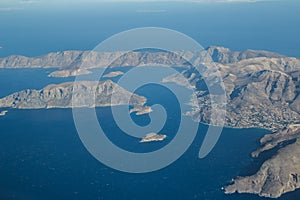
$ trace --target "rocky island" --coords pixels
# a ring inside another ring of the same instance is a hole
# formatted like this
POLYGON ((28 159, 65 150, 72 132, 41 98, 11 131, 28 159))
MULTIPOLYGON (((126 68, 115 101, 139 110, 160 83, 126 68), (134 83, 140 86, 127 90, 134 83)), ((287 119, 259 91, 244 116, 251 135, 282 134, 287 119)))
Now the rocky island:
MULTIPOLYGON (((56 77, 66 77, 79 75, 86 74, 90 73, 89 69, 98 68, 106 68, 136 66, 146 65, 148 63, 155 63, 159 65, 170 66, 179 66, 183 67, 187 66, 186 62, 180 55, 185 54, 192 56, 194 54, 191 52, 178 52, 179 55, 167 52, 132 52, 126 53, 121 51, 111 52, 82 51, 81 51, 64 51, 49 53, 41 56, 35 57, 29 57, 17 55, 9 56, 4 58, 0 58, 0 68, 50 68, 57 69, 57 71, 51 73, 49 76, 56 77)), ((120 72, 114 72, 108 76, 112 76, 120 75, 120 72)))
POLYGON ((158 141, 163 141, 167 136, 165 135, 153 133, 151 133, 147 134, 144 138, 142 138, 140 142, 143 143, 158 141))
POLYGON ((61 70, 55 71, 49 74, 48 76, 51 77, 68 77, 75 76, 84 75, 91 74, 92 72, 86 69, 77 69, 73 70, 61 70))
POLYGON ((42 89, 38 90, 29 89, 14 93, 5 97, 0 100, 0 107, 9 108, 27 109, 58 108, 72 108, 73 104, 72 103, 72 96, 76 95, 80 101, 76 103, 75 107, 94 107, 109 106, 124 105, 128 104, 128 99, 130 99, 130 105, 131 105, 138 110, 143 110, 146 102, 146 98, 129 92, 115 83, 109 80, 101 82, 91 81, 84 81, 73 83, 74 82, 69 82, 56 85, 49 85, 42 89), (114 92, 115 94, 115 98, 111 98, 114 92), (91 97, 95 96, 95 101, 93 101, 91 97), (74 87, 76 87, 75 93, 73 91, 74 87))
POLYGON ((6 110, 0 112, 0 116, 5 116, 8 111, 6 110))
POLYGON ((107 78, 111 78, 119 76, 124 74, 124 72, 118 71, 114 71, 116 72, 111 72, 107 74, 106 74, 102 77, 107 78))

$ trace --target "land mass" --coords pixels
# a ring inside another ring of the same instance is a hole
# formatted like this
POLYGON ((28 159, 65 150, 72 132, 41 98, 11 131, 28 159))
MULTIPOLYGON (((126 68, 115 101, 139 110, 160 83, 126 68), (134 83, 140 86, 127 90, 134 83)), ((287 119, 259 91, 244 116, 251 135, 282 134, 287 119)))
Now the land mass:
POLYGON ((140 142, 143 143, 150 142, 159 141, 163 141, 167 136, 165 135, 153 133, 151 133, 147 134, 144 138, 142 138, 140 142))
POLYGON ((136 115, 142 115, 150 113, 153 111, 151 107, 149 106, 144 106, 140 107, 138 106, 133 107, 135 108, 130 109, 130 113, 134 113, 135 111, 136 115))
POLYGON ((36 57, 29 57, 18 55, 14 55, 3 58, 0 59, 0 68, 54 68, 58 70, 50 74, 49 76, 58 77, 76 76, 82 74, 91 73, 87 70, 93 68, 116 67, 139 66, 150 64, 169 66, 186 67, 190 65, 189 60, 195 57, 202 58, 197 61, 202 63, 203 59, 208 59, 207 54, 211 55, 214 61, 225 64, 235 62, 246 59, 261 57, 283 58, 286 56, 266 51, 248 50, 241 52, 231 52, 228 48, 212 46, 202 51, 195 52, 189 51, 163 52, 126 52, 122 51, 110 52, 82 51, 73 50, 54 52, 36 57))
POLYGON ((8 111, 6 110, 0 112, 0 116, 5 116, 8 111))
MULTIPOLYGON (((194 107, 187 115, 192 116, 194 120, 214 125, 219 124, 211 121, 210 95, 205 81, 216 73, 212 70, 215 66, 221 74, 224 84, 227 98, 225 126, 240 128, 260 127, 274 131, 280 130, 290 124, 294 124, 300 122, 300 99, 299 90, 300 80, 299 76, 300 72, 300 60, 296 58, 286 56, 279 54, 261 50, 248 50, 240 52, 235 51, 222 47, 213 46, 201 51, 196 52, 188 51, 166 52, 122 52, 124 51, 110 52, 80 51, 65 51, 50 53, 37 57, 11 56, 0 59, 0 68, 57 68, 57 71, 51 73, 49 76, 58 77, 63 77, 74 76, 91 73, 89 69, 103 67, 120 67, 145 65, 150 63, 155 64, 182 67, 186 69, 181 73, 187 78, 183 80, 175 76, 171 77, 166 77, 165 82, 175 82, 185 86, 187 81, 191 83, 197 94, 197 101, 191 102, 194 107), (197 65, 201 65, 201 74, 197 71, 191 65, 190 61, 197 65)), ((114 72, 104 75, 108 77, 116 76, 121 72, 114 72)))
POLYGON ((115 83, 109 80, 101 82, 92 81, 68 82, 56 85, 49 85, 42 89, 38 90, 29 89, 14 93, 5 97, 0 100, 0 107, 24 109, 59 108, 86 107, 96 107, 109 106, 124 105, 128 104, 128 99, 130 99, 129 104, 133 106, 136 110, 141 112, 145 109, 144 105, 146 102, 146 98, 129 92, 115 83), (79 101, 75 104, 72 101, 73 94, 77 96, 79 101), (95 101, 90 97, 95 97, 95 101), (114 95, 114 98, 111 96, 114 95))
POLYGON ((114 71, 116 72, 111 72, 107 74, 106 74, 102 77, 107 78, 111 78, 119 76, 124 74, 124 72, 118 71, 114 71))
POLYGON ((278 54, 272 54, 261 51, 261 54, 253 51, 239 52, 230 52, 227 48, 217 47, 211 50, 211 54, 215 63, 205 62, 202 63, 201 74, 193 68, 186 69, 182 73, 186 79, 182 79, 177 75, 173 75, 164 79, 163 82, 174 82, 187 87, 187 80, 197 92, 197 100, 192 100, 190 104, 194 106, 193 111, 185 113, 198 121, 210 124, 215 124, 211 119, 211 107, 210 103, 211 99, 207 84, 214 85, 214 80, 210 78, 214 73, 212 64, 217 68, 220 73, 223 80, 227 99, 225 125, 230 127, 243 128, 258 127, 274 131, 276 133, 264 136, 261 140, 262 147, 252 153, 253 158, 259 156, 262 152, 276 148, 278 150, 272 158, 265 160, 259 171, 254 175, 246 177, 237 177, 232 184, 225 188, 225 193, 229 194, 234 193, 251 193, 266 197, 277 198, 288 192, 290 192, 300 188, 300 159, 299 155, 300 151, 300 131, 299 127, 300 117, 300 63, 299 59, 290 57, 284 57, 278 54))
POLYGON ((300 122, 300 60, 292 57, 282 57, 276 54, 264 54, 259 51, 254 54, 253 51, 245 51, 251 54, 243 52, 230 52, 227 48, 215 47, 214 50, 210 49, 216 62, 202 62, 201 70, 201 74, 192 67, 187 69, 182 72, 184 79, 177 75, 173 75, 164 79, 163 82, 174 82, 184 86, 188 83, 195 89, 197 97, 197 101, 193 100, 190 104, 194 106, 193 110, 185 114, 193 117, 197 121, 215 125, 220 125, 211 120, 211 94, 207 85, 218 86, 214 79, 217 72, 212 70, 217 69, 223 81, 227 99, 226 109, 225 126, 239 128, 246 128, 257 127, 275 131, 280 130, 286 127, 290 124, 296 124, 300 122), (275 56, 273 57, 253 57, 256 55, 275 56))
POLYGON ((61 78, 66 77, 75 76, 84 75, 91 74, 92 72, 86 69, 77 69, 73 70, 69 69, 70 70, 61 70, 55 71, 49 74, 48 76, 51 77, 63 77, 61 78))
MULTIPOLYGON (((210 93, 206 84, 214 85, 215 81, 209 77, 214 73, 212 64, 217 68, 223 80, 227 101, 225 123, 226 126, 242 128, 258 127, 275 131, 275 133, 264 136, 261 140, 262 147, 252 153, 252 157, 258 157, 261 153, 275 148, 279 149, 272 158, 265 160, 259 171, 254 175, 246 177, 237 177, 232 184, 225 188, 225 193, 229 194, 234 193, 251 193, 266 197, 276 198, 286 193, 300 188, 300 159, 299 155, 300 151, 300 129, 299 125, 300 119, 300 63, 299 59, 290 57, 283 57, 277 54, 272 54, 261 51, 261 54, 252 51, 240 52, 230 52, 227 48, 216 47, 210 50, 215 63, 203 62, 200 75, 194 68, 185 69, 182 73, 188 81, 197 92, 197 99, 191 101, 191 105, 195 105, 193 111, 186 113, 198 121, 218 125, 218 121, 210 121, 211 116, 210 93)), ((165 82, 174 82, 184 86, 188 83, 177 75, 173 75, 162 80, 165 82)))
POLYGON ((261 146, 259 149, 252 153, 252 157, 258 157, 262 153, 268 150, 276 148, 280 148, 276 154, 271 158, 265 161, 257 173, 251 176, 243 177, 238 177, 234 179, 233 183, 225 188, 225 193, 230 194, 237 192, 238 193, 252 193, 264 197, 276 198, 281 197, 281 195, 295 190, 300 188, 300 139, 300 125, 291 125, 289 127, 275 133, 266 135, 260 140, 261 146), (284 143, 288 143, 287 145, 283 145, 284 143))

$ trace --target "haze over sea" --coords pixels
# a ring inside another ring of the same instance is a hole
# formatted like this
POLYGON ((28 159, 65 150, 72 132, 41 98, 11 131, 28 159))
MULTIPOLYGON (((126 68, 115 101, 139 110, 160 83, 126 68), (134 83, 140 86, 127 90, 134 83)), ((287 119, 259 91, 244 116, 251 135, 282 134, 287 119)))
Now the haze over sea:
POLYGON ((268 50, 292 56, 300 56, 299 22, 300 20, 299 13, 300 2, 296 0, 273 1, 272 0, 253 3, 184 3, 180 2, 174 3, 167 2, 137 3, 107 3, 102 2, 96 3, 76 3, 77 1, 70 3, 63 1, 59 3, 46 3, 42 1, 34 3, 24 3, 16 5, 8 5, 3 7, 14 7, 9 11, 0 11, 0 50, 0 57, 16 54, 31 56, 37 56, 49 52, 69 49, 88 50, 92 49, 100 42, 114 34, 133 28, 149 26, 170 28, 184 33, 192 37, 204 47, 215 45, 228 47, 234 50, 257 49, 268 50))
MULTIPOLYGON (((230 182, 231 178, 254 173, 269 154, 264 154, 261 159, 253 160, 249 154, 257 147, 259 138, 268 131, 260 129, 224 129, 221 138, 212 152, 204 159, 199 159, 197 155, 207 126, 201 124, 197 137, 191 147, 180 159, 170 166, 161 170, 147 174, 129 174, 116 171, 99 163, 88 153, 80 141, 73 122, 71 109, 52 109, 48 110, 9 110, 6 116, 0 118, 0 200, 19 199, 24 200, 83 199, 88 200, 101 199, 110 200, 129 199, 159 200, 166 199, 203 199, 258 200, 263 199, 254 195, 224 195, 221 187, 230 182)), ((175 29, 192 37, 205 47, 212 45, 225 46, 234 50, 263 49, 293 56, 300 56, 299 21, 299 1, 280 1, 253 3, 219 3, 215 4, 177 3, 105 3, 89 5, 76 4, 60 6, 51 5, 45 6, 39 3, 29 5, 23 4, 23 9, 13 9, 9 11, 0 11, 0 57, 16 54, 36 56, 49 52, 74 49, 83 50, 93 49, 98 43, 116 33, 132 28, 148 26, 156 26, 175 29)), ((50 83, 59 83, 73 79, 47 78, 48 70, 19 69, 0 69, 0 97, 27 88, 39 89, 50 83)), ((97 112, 104 125, 110 130, 109 137, 121 146, 146 150, 159 147, 169 142, 177 127, 176 123, 163 130, 168 135, 168 139, 162 143, 144 144, 122 137, 122 133, 114 124, 109 108, 97 108, 97 112)), ((175 119, 180 115, 173 106, 177 103, 171 93, 154 86, 139 89, 138 94, 146 96, 150 103, 163 103, 170 112, 170 121, 175 119), (157 90, 157 95, 153 96, 153 89, 157 90)), ((281 199, 295 200, 300 198, 300 191, 284 195, 281 199)), ((141 124, 147 124, 149 119, 132 115, 135 120, 141 124)))

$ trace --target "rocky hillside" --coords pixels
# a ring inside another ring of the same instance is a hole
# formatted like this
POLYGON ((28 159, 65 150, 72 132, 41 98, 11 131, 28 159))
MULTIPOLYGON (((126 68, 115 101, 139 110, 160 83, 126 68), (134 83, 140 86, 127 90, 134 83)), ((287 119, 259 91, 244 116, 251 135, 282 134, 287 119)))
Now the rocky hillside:
MULTIPOLYGON (((59 68, 58 70, 50 74, 50 76, 61 77, 65 77, 91 73, 88 69, 97 67, 136 66, 151 64, 186 67, 187 69, 183 73, 196 88, 200 105, 195 105, 195 109, 187 114, 192 116, 199 121, 210 123, 210 98, 205 81, 216 75, 212 70, 215 66, 220 71, 224 82, 227 95, 227 108, 226 125, 233 127, 258 127, 267 128, 271 130, 279 130, 291 123, 296 123, 300 121, 300 103, 299 86, 300 60, 296 58, 286 57, 282 55, 265 51, 248 50, 241 52, 233 52, 226 48, 213 46, 199 52, 179 51, 174 53, 166 52, 130 52, 123 55, 124 52, 104 52, 82 51, 66 51, 51 53, 38 57, 31 58, 22 56, 12 56, 0 59, 0 68, 45 68, 50 67, 59 68), (202 74, 197 74, 188 61, 201 66, 202 74), (208 55, 216 62, 212 63, 208 55)), ((177 77, 169 78, 168 81, 181 82, 177 77)))
MULTIPOLYGON (((82 51, 66 51, 51 53, 38 57, 31 58, 22 56, 12 56, 0 59, 0 68, 48 68, 46 67, 58 68, 58 70, 50 74, 50 76, 61 77, 65 77, 91 73, 88 69, 97 67, 136 66, 150 64, 181 66, 188 68, 183 73, 197 89, 200 105, 195 105, 195 109, 187 114, 192 116, 199 121, 210 123, 210 98, 204 81, 215 75, 211 70, 215 65, 220 72, 224 82, 227 95, 227 108, 226 125, 233 127, 258 127, 267 128, 271 130, 279 130, 291 123, 297 123, 300 119, 300 103, 299 86, 300 60, 296 58, 286 57, 282 55, 265 51, 258 50, 248 50, 241 52, 233 52, 226 48, 213 46, 199 52, 179 51, 174 53, 166 52, 130 52, 123 55, 124 52, 104 52, 82 51), (198 65, 202 64, 202 74, 197 74, 188 61, 198 65), (210 54, 215 63, 211 63, 208 55, 210 54)), ((168 81, 181 82, 177 77, 169 78, 168 81)))
POLYGON ((280 197, 282 194, 293 191, 300 187, 300 156, 299 158, 300 150, 300 125, 292 125, 288 127, 273 134, 267 135, 262 138, 260 142, 262 146, 259 149, 252 153, 252 157, 258 157, 262 153, 273 148, 283 146, 284 143, 292 143, 282 148, 269 160, 265 161, 257 173, 251 176, 243 177, 238 177, 233 181, 232 185, 226 186, 225 191, 228 195, 236 192, 241 193, 252 193, 257 194, 263 197, 267 197, 276 198, 280 197))
MULTIPOLYGON (((168 65, 185 66, 185 61, 181 58, 173 53, 163 52, 130 52, 125 54, 125 52, 105 52, 83 51, 63 51, 61 52, 56 52, 37 57, 13 56, 6 57, 0 59, 0 68, 58 68, 62 70, 65 69, 76 69, 80 68, 84 69, 106 67, 110 64, 110 67, 129 66, 133 66, 144 65, 148 63, 152 63, 164 65, 168 65)), ((189 54, 191 52, 183 52, 189 54)))
POLYGON ((224 64, 234 63, 238 62, 242 60, 253 58, 265 57, 270 58, 284 58, 285 56, 276 53, 260 50, 248 50, 240 52, 237 51, 233 52, 229 49, 224 47, 222 47, 213 46, 206 49, 211 56, 214 62, 216 62, 224 64))
POLYGON ((206 55, 211 55, 214 61, 225 64, 238 62, 245 59, 261 57, 276 58, 284 58, 284 56, 274 53, 263 51, 248 50, 243 52, 232 52, 228 49, 223 47, 217 47, 210 47, 205 50, 197 52, 183 51, 178 51, 174 53, 168 52, 131 52, 124 54, 126 52, 106 52, 84 51, 63 51, 50 53, 36 57, 28 57, 17 55, 6 57, 0 59, 0 68, 57 68, 60 70, 49 76, 60 76, 64 77, 69 76, 74 76, 78 75, 78 68, 84 69, 107 67, 132 66, 136 66, 148 64, 152 64, 183 67, 189 66, 188 59, 195 58, 202 58, 192 62, 202 62, 207 59, 210 60, 206 55), (186 58, 187 60, 182 59, 182 57, 186 58))
MULTIPOLYGON (((213 123, 210 121, 210 94, 206 84, 218 84, 216 83, 207 83, 214 79, 216 75, 212 69, 217 67, 223 80, 227 98, 227 103, 226 107, 227 113, 225 126, 244 128, 253 127, 267 128, 274 131, 279 130, 291 124, 300 122, 300 60, 295 58, 285 57, 276 58, 258 57, 256 58, 251 58, 226 64, 218 63, 203 63, 201 74, 192 68, 188 69, 183 72, 184 76, 194 85, 198 94, 198 102, 191 102, 195 105, 194 110, 186 114, 193 116, 196 120, 208 123, 213 123)), ((185 85, 183 80, 176 76, 166 77, 164 81, 174 82, 185 85)))
POLYGON ((58 85, 49 85, 44 88, 40 90, 33 90, 29 89, 17 92, 1 99, 0 100, 0 107, 6 107, 24 109, 52 108, 72 108, 72 98, 74 94, 80 101, 76 102, 75 107, 89 107, 123 105, 127 104, 126 100, 130 98, 130 104, 140 109, 143 109, 146 102, 146 98, 133 94, 127 91, 113 82, 108 80, 103 82, 90 82, 86 81, 78 82, 75 84, 72 82, 63 83, 58 85), (93 102, 91 98, 95 95, 95 102, 93 102), (111 99, 113 92, 116 98, 111 99))

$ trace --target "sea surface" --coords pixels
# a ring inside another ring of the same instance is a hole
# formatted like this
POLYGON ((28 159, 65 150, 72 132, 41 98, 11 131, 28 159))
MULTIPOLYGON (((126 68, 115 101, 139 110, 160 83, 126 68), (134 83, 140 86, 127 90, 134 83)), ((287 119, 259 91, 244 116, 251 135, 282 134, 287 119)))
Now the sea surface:
MULTIPOLYGON (((57 109, 19 110, 9 109, 7 115, 0 118, 0 200, 7 200, 17 199, 24 200, 41 200, 66 199, 81 200, 110 199, 117 200, 128 199, 137 200, 141 199, 148 200, 182 199, 217 200, 229 199, 234 200, 259 200, 263 198, 253 195, 225 195, 221 188, 230 182, 232 178, 241 175, 248 175, 256 171, 263 160, 250 158, 250 154, 258 145, 258 139, 269 131, 258 129, 235 129, 225 128, 218 143, 210 154, 205 159, 198 159, 198 152, 207 129, 206 125, 201 124, 194 142, 181 158, 166 168, 154 172, 143 174, 131 174, 117 171, 102 164, 90 155, 81 142, 74 126, 71 109, 57 109)), ((168 112, 168 125, 161 131, 169 136, 164 142, 144 143, 139 143, 139 139, 126 136, 115 124, 109 107, 96 109, 99 120, 108 137, 116 144, 125 149, 138 152, 148 152, 162 147, 171 141, 178 127, 177 121, 180 114, 177 109, 178 103, 171 92, 156 85, 149 85, 137 90, 138 94, 146 96, 149 104, 161 103, 168 112), (157 95, 153 96, 153 90, 157 91, 157 95)), ((63 82, 64 79, 47 77, 49 71, 45 70, 0 70, 0 96, 2 97, 14 91, 26 88, 40 88, 47 84, 63 82)), ((150 119, 146 116, 138 116, 132 115, 133 119, 140 125, 147 125, 150 119)), ((300 193, 297 192, 285 195, 281 199, 295 200, 300 198, 300 193)))
MULTIPOLYGON (((178 199, 189 200, 193 199, 204 200, 259 200, 264 199, 254 195, 225 195, 221 188, 232 181, 230 180, 239 175, 249 175, 255 173, 261 164, 270 154, 263 155, 260 159, 252 159, 249 154, 257 148, 259 139, 269 131, 260 129, 236 129, 224 128, 220 139, 211 153, 205 159, 198 159, 198 152, 208 126, 201 124, 194 142, 181 158, 166 168, 148 174, 130 174, 117 171, 102 164, 90 155, 81 142, 74 126, 71 109, 27 110, 19 110, 9 109, 7 115, 0 118, 0 200, 51 200, 55 199, 90 200, 100 199, 107 200, 155 200, 178 199)), ((264 49, 292 56, 300 56, 299 0, 288 0, 286 1, 268 1, 253 3, 214 4, 178 3, 106 3, 99 3, 80 5, 76 3, 69 4, 64 2, 59 6, 50 3, 46 6, 41 3, 24 3, 6 11, 0 11, 0 57, 12 55, 38 56, 49 52, 67 50, 91 50, 102 41, 116 33, 130 29, 148 26, 170 28, 184 33, 193 38, 205 47, 215 45, 228 47, 233 50, 264 49)), ((97 108, 98 119, 107 131, 107 135, 114 143, 125 149, 143 152, 159 149, 171 141, 178 127, 177 120, 180 114, 176 109, 177 102, 171 93, 154 85, 149 85, 137 91, 138 94, 146 96, 149 104, 162 103, 168 112, 168 124, 161 132, 168 135, 165 141, 146 144, 141 144, 138 139, 126 136, 116 125, 112 117, 110 108, 97 108)), ((47 76, 53 69, 0 69, 0 98, 26 88, 40 89, 49 84, 71 81, 75 78, 51 78, 47 76)), ((300 200, 300 190, 283 196, 281 200, 300 200)), ((131 116, 140 125, 149 124, 149 116, 131 116)))
MULTIPOLYGON (((27 56, 38 56, 49 52, 67 50, 91 50, 101 42, 114 34, 134 28, 147 27, 162 27, 177 30, 193 38, 204 47, 215 45, 228 47, 233 50, 262 49, 298 57, 300 56, 300 28, 299 24, 300 18, 299 12, 300 2, 296 0, 269 0, 252 3, 187 3, 183 2, 171 3, 167 2, 137 3, 107 3, 92 1, 83 4, 67 1, 61 1, 58 5, 49 1, 38 1, 10 6, 16 9, 0 12, 0 53, 0 57, 19 54, 27 56)), ((0 7, 10 7, 7 5, 0 5, 0 7)))

